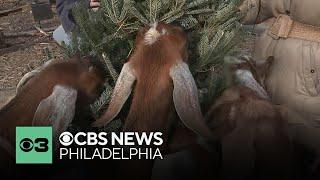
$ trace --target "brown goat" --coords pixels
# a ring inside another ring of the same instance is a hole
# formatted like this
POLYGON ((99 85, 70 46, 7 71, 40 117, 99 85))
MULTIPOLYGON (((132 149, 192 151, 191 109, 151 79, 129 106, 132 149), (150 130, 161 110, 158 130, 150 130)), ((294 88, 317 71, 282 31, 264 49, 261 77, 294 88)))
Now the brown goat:
POLYGON ((11 157, 12 153, 8 149, 14 149, 15 143, 15 130, 16 126, 23 126, 40 125, 53 126, 54 134, 64 131, 74 118, 75 117, 81 117, 84 109, 88 109, 90 102, 100 94, 100 90, 104 82, 104 72, 92 65, 88 58, 82 59, 78 56, 76 56, 67 61, 60 61, 54 62, 47 66, 31 79, 22 87, 14 98, 0 110, 0 136, 3 143, 0 140, 0 147, 1 151, 5 151, 8 154, 0 154, 4 157, 11 157))
MULTIPOLYGON (((136 37, 134 51, 128 61, 123 67, 115 87, 108 110, 92 125, 97 126, 104 126, 115 118, 130 95, 133 88, 133 97, 128 115, 125 121, 123 131, 148 132, 152 132, 159 131, 163 133, 164 145, 161 147, 164 152, 169 152, 170 131, 175 119, 176 112, 183 123, 190 129, 198 135, 212 140, 213 136, 210 130, 206 125, 199 104, 197 87, 187 64, 188 57, 187 48, 187 37, 182 28, 171 25, 160 23, 156 23, 151 26, 141 28, 136 37)), ((143 175, 148 174, 146 177, 150 176, 145 168, 152 166, 152 162, 144 167, 142 160, 138 161, 139 166, 131 160, 124 165, 128 167, 130 163, 134 169, 132 173, 141 179, 143 175), (136 171, 144 171, 141 175, 136 171)), ((130 176, 131 173, 121 173, 130 176)))
MULTIPOLYGON (((221 143, 221 152, 209 152, 204 150, 197 144, 191 145, 187 150, 180 154, 172 155, 169 160, 165 159, 158 163, 167 168, 171 167, 172 171, 167 172, 160 169, 155 170, 157 179, 182 179, 181 177, 193 179, 195 177, 202 179, 274 179, 283 178, 287 172, 285 171, 289 165, 290 154, 291 150, 289 141, 286 130, 286 120, 290 111, 284 107, 271 104, 267 93, 263 85, 267 75, 269 67, 273 61, 269 58, 266 62, 258 63, 254 62, 250 59, 244 57, 242 58, 234 58, 230 63, 231 74, 230 83, 231 87, 225 90, 209 109, 206 115, 206 121, 211 128, 213 133, 217 136, 221 143)), ((181 136, 186 137, 183 133, 181 136)), ((183 141, 182 137, 179 141, 183 141)))
POLYGON ((187 39, 186 35, 181 28, 174 26, 160 23, 156 24, 151 27, 142 28, 137 35, 135 43, 135 49, 133 54, 123 68, 117 83, 108 109, 101 118, 94 123, 94 126, 101 126, 105 125, 115 118, 121 109, 134 87, 133 99, 131 105, 130 110, 125 122, 123 131, 148 132, 160 131, 164 133, 164 138, 168 137, 168 133, 169 128, 172 123, 175 110, 184 124, 199 135, 207 138, 211 138, 212 134, 205 124, 199 105, 197 87, 187 65, 187 39))
POLYGON ((215 134, 221 139, 222 147, 223 179, 246 179, 255 177, 257 179, 261 178, 264 179, 279 177, 284 178, 287 172, 289 166, 291 151, 291 147, 286 127, 287 121, 282 107, 273 105, 269 100, 268 94, 264 89, 264 80, 272 59, 268 59, 265 63, 256 63, 246 58, 240 58, 235 60, 236 63, 231 66, 233 76, 231 79, 233 85, 223 92, 222 96, 218 98, 214 105, 209 111, 206 117, 215 134))

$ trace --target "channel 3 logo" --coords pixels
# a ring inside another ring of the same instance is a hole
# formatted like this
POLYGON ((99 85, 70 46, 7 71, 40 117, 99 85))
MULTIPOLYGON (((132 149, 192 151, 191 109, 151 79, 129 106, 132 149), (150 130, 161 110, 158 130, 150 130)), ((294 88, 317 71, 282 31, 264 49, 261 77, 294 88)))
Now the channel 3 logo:
POLYGON ((52 127, 16 127, 16 163, 19 164, 52 164, 52 127))
POLYGON ((36 138, 34 142, 30 139, 29 138, 25 138, 20 141, 20 149, 25 152, 29 152, 33 150, 33 149, 37 152, 47 152, 49 150, 48 145, 49 142, 47 138, 36 138), (38 146, 34 147, 35 143, 38 146))

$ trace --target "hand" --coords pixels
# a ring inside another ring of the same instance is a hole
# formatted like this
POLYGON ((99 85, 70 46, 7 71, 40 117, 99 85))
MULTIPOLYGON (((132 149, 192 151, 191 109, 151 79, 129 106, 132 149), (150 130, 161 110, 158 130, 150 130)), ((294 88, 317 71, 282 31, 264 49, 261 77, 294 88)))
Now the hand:
POLYGON ((97 11, 99 9, 100 5, 100 0, 90 0, 90 8, 94 10, 95 11, 97 11))

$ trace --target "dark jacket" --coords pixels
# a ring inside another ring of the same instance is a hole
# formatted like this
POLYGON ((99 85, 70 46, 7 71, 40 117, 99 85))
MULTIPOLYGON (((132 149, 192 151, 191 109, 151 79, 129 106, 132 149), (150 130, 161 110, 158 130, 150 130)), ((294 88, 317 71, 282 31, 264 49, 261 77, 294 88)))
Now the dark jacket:
POLYGON ((71 11, 75 3, 79 1, 84 1, 86 6, 89 7, 90 1, 91 0, 56 0, 56 6, 57 12, 61 22, 64 29, 67 33, 72 31, 75 28, 76 24, 71 11))

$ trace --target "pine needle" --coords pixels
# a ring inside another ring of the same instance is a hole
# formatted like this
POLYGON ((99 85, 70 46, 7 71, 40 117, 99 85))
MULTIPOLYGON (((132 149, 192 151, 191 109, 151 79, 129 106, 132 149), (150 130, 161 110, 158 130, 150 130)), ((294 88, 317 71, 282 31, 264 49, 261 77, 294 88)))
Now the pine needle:
MULTIPOLYGON (((77 35, 66 49, 69 56, 78 51, 82 54, 95 54, 99 56, 105 65, 107 70, 115 84, 125 59, 129 57, 132 52, 135 36, 140 27, 156 22, 161 22, 177 24, 184 28, 188 32, 189 40, 189 48, 191 64, 190 68, 195 77, 199 89, 203 90, 205 98, 202 103, 212 100, 224 86, 221 70, 223 67, 223 57, 233 52, 233 48, 240 42, 241 27, 239 23, 241 16, 237 11, 237 7, 242 0, 230 0, 226 1, 222 0, 101 0, 101 7, 99 11, 95 12, 88 10, 80 1, 73 9, 73 15, 78 25, 78 29, 73 34, 77 35)), ((113 87, 109 85, 100 98, 92 107, 93 112, 98 113, 108 104, 113 87)))

